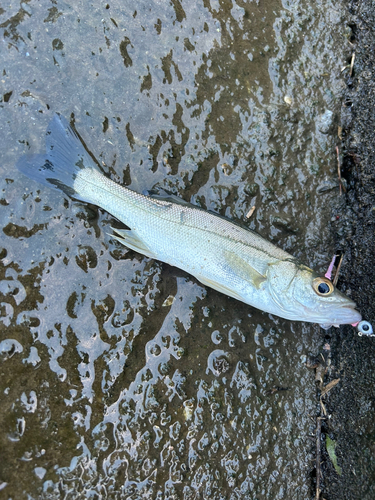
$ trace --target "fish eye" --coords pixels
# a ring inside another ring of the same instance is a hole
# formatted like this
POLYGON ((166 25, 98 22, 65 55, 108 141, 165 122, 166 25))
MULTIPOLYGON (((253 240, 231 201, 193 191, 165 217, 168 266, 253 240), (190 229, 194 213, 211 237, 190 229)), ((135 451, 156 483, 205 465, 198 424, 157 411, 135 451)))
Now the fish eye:
POLYGON ((314 279, 312 285, 314 290, 318 295, 323 296, 327 296, 331 294, 334 290, 334 287, 332 283, 329 279, 323 277, 319 277, 314 279))

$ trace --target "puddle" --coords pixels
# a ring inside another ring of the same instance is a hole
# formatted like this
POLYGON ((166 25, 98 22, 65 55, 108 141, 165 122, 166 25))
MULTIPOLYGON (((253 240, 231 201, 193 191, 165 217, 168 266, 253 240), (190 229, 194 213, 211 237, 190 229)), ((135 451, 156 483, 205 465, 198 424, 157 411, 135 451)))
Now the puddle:
POLYGON ((305 356, 318 350, 324 338, 316 325, 292 323, 266 314, 206 288, 181 271, 126 250, 108 235, 113 220, 109 214, 67 199, 21 176, 13 165, 25 151, 43 151, 46 126, 56 110, 73 120, 86 145, 112 178, 138 191, 162 187, 192 202, 242 222, 321 272, 331 258, 332 244, 329 228, 331 199, 338 197, 335 151, 340 100, 344 86, 340 73, 349 50, 343 7, 329 2, 184 2, 112 2, 87 9, 85 3, 29 2, 0 10, 1 50, 1 212, 0 325, 2 450, 7 459, 2 466, 0 486, 10 498, 154 498, 254 498, 307 499, 311 492, 311 445, 308 439, 315 425, 308 415, 316 413, 313 375, 304 365, 305 356), (255 212, 248 221, 245 216, 255 204, 255 212))

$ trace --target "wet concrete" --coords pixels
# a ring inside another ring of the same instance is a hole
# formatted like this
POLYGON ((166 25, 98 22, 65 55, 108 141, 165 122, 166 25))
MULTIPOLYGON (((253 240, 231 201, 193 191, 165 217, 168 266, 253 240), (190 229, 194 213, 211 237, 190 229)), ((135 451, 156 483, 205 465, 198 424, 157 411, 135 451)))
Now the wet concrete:
MULTIPOLYGON (((314 448, 310 438, 318 409, 313 372, 305 367, 306 356, 318 353, 328 339, 334 349, 337 329, 327 339, 318 326, 277 319, 206 288, 181 271, 126 250, 109 237, 113 218, 99 209, 69 200, 24 178, 13 167, 19 155, 43 150, 45 129, 55 110, 71 119, 90 150, 110 176, 137 191, 161 187, 199 205, 245 223, 322 273, 338 245, 348 255, 341 284, 372 320, 354 273, 357 269, 350 256, 352 222, 331 230, 338 208, 351 222, 357 183, 349 169, 342 171, 348 182, 348 196, 339 196, 335 148, 347 77, 341 70, 352 54, 350 16, 342 3, 274 2, 126 2, 104 4, 29 2, 0 9, 1 51, 1 245, 1 445, 0 486, 8 498, 210 498, 303 499, 314 495, 314 448), (245 216, 254 204, 257 208, 249 221, 245 216)), ((357 346, 362 345, 352 328, 339 330, 357 346)), ((329 428, 337 440, 338 430, 329 428)))

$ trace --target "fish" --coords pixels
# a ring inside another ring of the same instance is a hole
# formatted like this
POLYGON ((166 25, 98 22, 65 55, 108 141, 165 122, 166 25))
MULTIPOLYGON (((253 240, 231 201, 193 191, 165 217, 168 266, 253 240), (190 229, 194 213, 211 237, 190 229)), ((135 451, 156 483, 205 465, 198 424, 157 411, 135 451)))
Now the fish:
POLYGON ((255 232, 233 221, 189 203, 174 195, 158 196, 138 193, 109 179, 102 171, 86 149, 77 133, 62 115, 56 113, 46 130, 46 154, 27 154, 19 159, 15 167, 26 176, 77 200, 96 205, 109 213, 125 225, 125 229, 113 229, 112 237, 123 245, 149 258, 158 260, 186 271, 204 285, 265 312, 288 320, 322 324, 326 328, 331 325, 352 324, 361 321, 361 314, 357 311, 355 302, 338 290, 328 278, 320 275, 299 261, 289 253, 271 243, 255 232))

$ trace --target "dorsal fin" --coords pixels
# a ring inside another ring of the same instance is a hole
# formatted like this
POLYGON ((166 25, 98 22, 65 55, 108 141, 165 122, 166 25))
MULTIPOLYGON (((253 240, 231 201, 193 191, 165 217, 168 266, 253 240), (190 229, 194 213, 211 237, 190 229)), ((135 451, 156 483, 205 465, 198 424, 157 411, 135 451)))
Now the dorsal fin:
POLYGON ((156 191, 150 190, 146 190, 141 193, 152 198, 158 200, 170 203, 173 203, 192 208, 196 209, 200 207, 184 200, 176 195, 168 192, 163 189, 159 189, 156 191))

